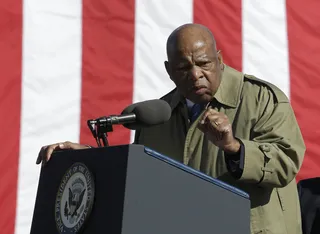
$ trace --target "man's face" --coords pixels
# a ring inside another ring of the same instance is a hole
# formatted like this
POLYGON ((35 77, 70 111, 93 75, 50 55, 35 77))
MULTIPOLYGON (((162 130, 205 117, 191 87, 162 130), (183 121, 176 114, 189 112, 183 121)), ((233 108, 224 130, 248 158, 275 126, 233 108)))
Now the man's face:
POLYGON ((196 103, 206 103, 211 101, 220 84, 221 78, 221 55, 217 52, 212 43, 207 43, 204 41, 200 40, 189 43, 181 43, 174 51, 170 57, 169 62, 164 63, 170 77, 176 85, 181 94, 186 98, 196 103))

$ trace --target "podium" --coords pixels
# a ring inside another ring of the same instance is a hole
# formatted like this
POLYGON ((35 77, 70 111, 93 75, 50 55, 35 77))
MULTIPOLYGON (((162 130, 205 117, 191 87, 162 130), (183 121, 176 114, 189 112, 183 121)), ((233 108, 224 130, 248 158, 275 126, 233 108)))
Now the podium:
POLYGON ((85 149, 81 150, 70 150, 55 152, 46 166, 41 169, 36 200, 30 234, 51 233, 116 234, 184 234, 206 233, 229 234, 233 233, 242 234, 250 234, 250 202, 248 194, 216 179, 199 172, 141 145, 123 145, 117 146, 85 149))

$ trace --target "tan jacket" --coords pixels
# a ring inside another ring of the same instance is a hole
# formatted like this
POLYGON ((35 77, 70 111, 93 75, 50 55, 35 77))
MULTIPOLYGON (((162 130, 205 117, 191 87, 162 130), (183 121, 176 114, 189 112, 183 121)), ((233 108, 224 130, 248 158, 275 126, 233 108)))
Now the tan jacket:
POLYGON ((142 144, 202 172, 226 182, 245 191, 250 195, 251 203, 251 233, 286 234, 301 234, 301 218, 295 177, 301 166, 305 151, 305 145, 293 111, 287 97, 275 86, 252 76, 246 75, 225 65, 221 84, 214 97, 213 108, 227 115, 233 127, 234 135, 243 142, 245 151, 244 170, 240 179, 235 179, 227 169, 223 151, 208 141, 204 135, 196 126, 199 119, 189 126, 185 101, 175 89, 163 97, 172 107, 172 115, 170 120, 164 124, 141 130, 136 132, 135 143, 142 144))

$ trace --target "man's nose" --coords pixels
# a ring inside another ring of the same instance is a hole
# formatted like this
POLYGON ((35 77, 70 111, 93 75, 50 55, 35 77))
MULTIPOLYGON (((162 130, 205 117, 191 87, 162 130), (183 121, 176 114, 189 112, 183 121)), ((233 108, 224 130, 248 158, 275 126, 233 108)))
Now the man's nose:
POLYGON ((193 66, 191 70, 190 71, 189 78, 195 81, 204 77, 204 76, 201 69, 197 66, 193 66))

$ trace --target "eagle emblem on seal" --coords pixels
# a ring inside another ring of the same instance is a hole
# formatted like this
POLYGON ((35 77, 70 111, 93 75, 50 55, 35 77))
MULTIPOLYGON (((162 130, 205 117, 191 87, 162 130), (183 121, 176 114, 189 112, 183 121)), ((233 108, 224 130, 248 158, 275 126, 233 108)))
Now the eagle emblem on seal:
POLYGON ((72 184, 71 189, 69 186, 69 192, 68 197, 69 197, 68 201, 65 202, 65 207, 64 214, 67 219, 71 224, 75 221, 78 221, 82 212, 84 208, 84 205, 81 206, 86 190, 84 182, 79 178, 77 178, 72 184))

